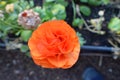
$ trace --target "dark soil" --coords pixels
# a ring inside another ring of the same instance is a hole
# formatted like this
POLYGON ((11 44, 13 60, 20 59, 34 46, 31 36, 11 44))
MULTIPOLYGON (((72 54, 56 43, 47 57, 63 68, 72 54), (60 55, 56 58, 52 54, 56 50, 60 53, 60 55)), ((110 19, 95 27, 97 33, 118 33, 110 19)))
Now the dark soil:
MULTIPOLYGON (((99 64, 99 57, 91 56, 80 56, 78 61, 72 68, 66 69, 48 69, 42 68, 34 64, 33 60, 29 57, 25 56, 25 54, 24 53, 20 53, 20 51, 10 51, 0 50, 0 80, 82 80, 82 74, 84 70, 88 67, 93 67, 95 68, 104 75, 105 79, 106 80, 120 80, 120 58, 116 60, 115 60, 111 57, 103 57, 103 61, 101 66, 97 65, 99 64)), ((87 42, 86 44, 89 45, 109 46, 111 45, 107 42, 108 37, 109 39, 110 37, 110 35, 107 29, 106 29, 108 21, 110 20, 110 18, 117 14, 118 9, 113 9, 109 7, 105 6, 93 7, 91 5, 92 13, 90 17, 86 17, 84 16, 85 19, 90 19, 99 17, 100 16, 96 15, 99 10, 105 10, 105 21, 103 25, 103 30, 105 30, 108 32, 104 35, 100 35, 92 33, 86 30, 82 30, 80 31, 83 35, 83 36, 87 42)), ((72 20, 71 16, 73 15, 72 12, 72 7, 70 4, 67 9, 67 17, 66 21, 70 24, 71 24, 72 20)), ((38 0, 35 0, 35 1, 37 4, 35 5, 39 5, 38 0)), ((74 28, 77 30, 78 30, 78 28, 74 28)))
MULTIPOLYGON (((102 25, 102 30, 106 32, 104 33, 106 34, 102 35, 88 31, 83 24, 83 28, 82 29, 78 29, 78 28, 73 26, 74 29, 75 27, 75 30, 81 33, 83 37, 86 41, 86 44, 84 45, 88 45, 103 46, 108 46, 108 47, 112 46, 108 41, 108 39, 114 38, 111 36, 111 33, 109 29, 107 28, 108 24, 108 23, 110 20, 112 18, 116 16, 118 16, 120 9, 116 7, 109 4, 107 5, 96 6, 92 6, 87 4, 83 4, 89 6, 91 10, 91 14, 90 16, 86 16, 82 15, 83 17, 86 21, 86 22, 91 19, 95 19, 100 17, 98 14, 98 13, 100 10, 104 10, 105 12, 104 11, 104 16, 105 20, 102 25)), ((73 16, 72 4, 69 4, 66 10, 67 12, 67 18, 66 20, 71 26, 72 24, 73 17, 70 16, 73 16)), ((75 3, 77 4, 84 5, 81 3, 77 3, 80 1, 78 0, 77 0, 78 2, 75 3)), ((80 18, 77 14, 76 17, 79 17, 80 18)))
POLYGON ((102 67, 98 66, 99 58, 100 57, 87 57, 83 56, 79 57, 79 59, 77 63, 71 68, 67 69, 48 69, 42 68, 34 64, 34 63, 31 58, 28 57, 23 54, 25 53, 21 53, 18 51, 8 51, 0 50, 0 80, 82 80, 81 77, 83 72, 85 68, 90 67, 94 67, 105 76, 105 80, 120 80, 120 62, 119 64, 120 59, 115 60, 111 57, 104 57, 103 60, 102 67))

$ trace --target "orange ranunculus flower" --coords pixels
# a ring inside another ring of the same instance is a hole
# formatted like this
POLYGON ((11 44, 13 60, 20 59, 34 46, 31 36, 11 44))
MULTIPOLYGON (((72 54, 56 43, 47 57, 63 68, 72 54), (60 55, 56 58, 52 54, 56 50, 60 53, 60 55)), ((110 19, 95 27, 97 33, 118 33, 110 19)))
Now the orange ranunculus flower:
POLYGON ((30 39, 29 40, 28 45, 30 49, 31 53, 31 55, 33 59, 36 64, 41 66, 45 68, 62 68, 64 69, 72 67, 76 62, 78 59, 80 50, 80 46, 78 38, 75 31, 69 26, 71 25, 68 25, 65 21, 61 20, 52 20, 54 21, 49 21, 42 24, 34 31, 30 39))

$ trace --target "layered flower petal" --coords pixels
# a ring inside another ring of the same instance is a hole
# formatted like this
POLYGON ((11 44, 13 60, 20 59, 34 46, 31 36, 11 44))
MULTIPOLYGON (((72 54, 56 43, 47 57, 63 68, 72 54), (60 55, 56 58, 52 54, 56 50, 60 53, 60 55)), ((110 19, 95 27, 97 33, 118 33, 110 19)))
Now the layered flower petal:
POLYGON ((53 21, 49 21, 42 24, 38 27, 39 28, 35 30, 32 35, 28 42, 28 45, 30 49, 31 55, 33 59, 36 64, 46 68, 62 68, 64 69, 72 67, 76 62, 78 59, 80 50, 80 46, 78 38, 74 29, 71 28, 70 25, 68 25, 65 21, 61 20, 51 20, 53 21))

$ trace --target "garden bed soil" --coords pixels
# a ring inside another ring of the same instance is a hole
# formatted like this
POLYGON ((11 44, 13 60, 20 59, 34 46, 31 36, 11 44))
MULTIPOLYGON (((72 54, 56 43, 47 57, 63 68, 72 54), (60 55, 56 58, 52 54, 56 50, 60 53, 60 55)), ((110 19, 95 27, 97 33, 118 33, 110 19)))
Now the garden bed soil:
MULTIPOLYGON (((33 60, 29 57, 25 56, 25 54, 15 50, 16 51, 10 51, 2 50, 1 48, 0 53, 0 80, 82 80, 82 74, 85 68, 86 69, 88 67, 93 67, 95 68, 104 75, 105 79, 106 80, 120 80, 120 58, 119 58, 116 60, 115 60, 111 57, 103 57, 103 61, 101 66, 97 65, 99 64, 99 59, 101 58, 94 56, 80 56, 78 61, 77 62, 72 68, 66 69, 48 69, 42 68, 34 64, 33 60)), ((118 13, 117 10, 119 9, 113 9, 106 6, 92 7, 91 5, 92 13, 89 17, 82 16, 86 19, 98 18, 99 17, 97 14, 99 10, 105 10, 105 16, 104 14, 105 20, 105 21, 103 25, 103 30, 107 31, 107 33, 104 35, 100 35, 92 33, 86 30, 81 30, 79 31, 78 28, 74 28, 82 34, 86 41, 87 42, 86 45, 90 45, 105 46, 111 46, 108 42, 108 38, 112 37, 110 35, 110 34, 106 28, 109 21, 111 17, 112 17, 118 13)), ((69 5, 66 10, 67 10, 67 17, 66 21, 70 24, 72 23, 72 18, 70 17, 74 14, 70 13, 72 12, 72 7, 73 6, 69 5)))
POLYGON ((95 68, 104 75, 105 79, 106 80, 120 80, 120 65, 119 63, 120 59, 115 60, 111 57, 103 57, 103 62, 101 66, 98 66, 99 61, 99 57, 91 56, 80 56, 78 61, 77 62, 72 68, 66 69, 48 69, 42 68, 34 64, 33 60, 25 55, 24 53, 20 53, 19 51, 8 51, 0 50, 0 80, 83 80, 81 79, 83 71, 88 67, 93 67, 95 68))

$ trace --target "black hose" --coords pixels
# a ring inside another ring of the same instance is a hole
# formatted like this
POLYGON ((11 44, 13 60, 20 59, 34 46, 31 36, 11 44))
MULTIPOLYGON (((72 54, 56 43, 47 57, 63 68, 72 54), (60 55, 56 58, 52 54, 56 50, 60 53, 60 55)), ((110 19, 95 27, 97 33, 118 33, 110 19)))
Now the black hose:
POLYGON ((0 43, 0 48, 5 48, 6 46, 4 43, 0 43))
POLYGON ((82 50, 94 51, 105 52, 114 52, 114 48, 113 47, 109 47, 99 46, 82 46, 81 49, 82 50))
MULTIPOLYGON (((97 53, 107 52, 105 53, 110 52, 117 52, 115 51, 120 52, 120 48, 109 47, 101 46, 95 46, 83 45, 85 46, 81 46, 81 52, 82 50, 85 54, 85 52, 90 52, 94 53, 99 52, 97 53)), ((5 43, 0 43, 0 48, 5 48, 6 47, 5 43)))
POLYGON ((116 52, 118 56, 120 52, 120 48, 109 47, 103 46, 93 46, 85 45, 81 47, 81 54, 82 52, 84 56, 85 54, 88 55, 86 54, 90 55, 94 55, 92 54, 97 55, 95 54, 101 55, 105 55, 103 56, 107 55, 106 56, 110 55, 111 56, 116 55, 116 52), (113 55, 113 53, 114 53, 114 54, 113 55))

